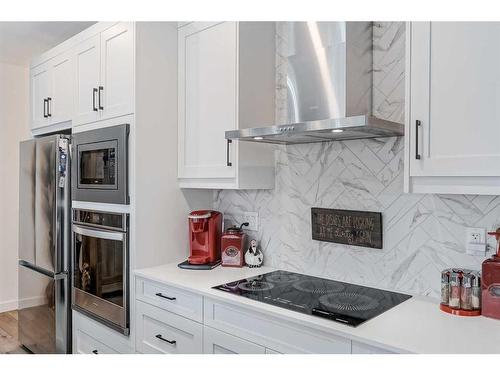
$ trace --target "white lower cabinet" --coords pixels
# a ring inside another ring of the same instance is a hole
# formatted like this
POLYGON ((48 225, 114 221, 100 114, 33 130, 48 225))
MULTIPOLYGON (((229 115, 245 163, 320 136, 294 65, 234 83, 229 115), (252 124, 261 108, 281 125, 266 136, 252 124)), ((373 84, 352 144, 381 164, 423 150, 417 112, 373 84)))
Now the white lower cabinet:
POLYGON ((121 334, 73 310, 73 353, 78 354, 129 354, 134 352, 133 345, 130 341, 130 337, 121 334))
POLYGON ((77 330, 76 335, 76 346, 74 352, 78 354, 118 354, 118 352, 110 347, 92 337, 85 332, 81 330, 77 330))
POLYGON ((231 304, 215 301, 204 297, 204 325, 224 331, 232 333, 237 336, 278 352, 299 354, 303 353, 334 354, 351 354, 351 340, 338 336, 329 335, 319 331, 310 329, 266 314, 257 312, 231 304))
POLYGON ((387 350, 358 342, 300 324, 293 323, 279 317, 231 303, 210 298, 181 288, 138 277, 136 281, 135 322, 135 353, 208 354, 335 354, 390 354, 387 350))
POLYGON ((203 352, 202 348, 203 326, 200 324, 191 320, 140 301, 136 301, 136 351, 147 354, 200 354, 203 352))
POLYGON ((203 353, 208 354, 266 354, 266 348, 246 340, 240 338, 206 326, 204 326, 203 329, 204 336, 203 341, 203 353))

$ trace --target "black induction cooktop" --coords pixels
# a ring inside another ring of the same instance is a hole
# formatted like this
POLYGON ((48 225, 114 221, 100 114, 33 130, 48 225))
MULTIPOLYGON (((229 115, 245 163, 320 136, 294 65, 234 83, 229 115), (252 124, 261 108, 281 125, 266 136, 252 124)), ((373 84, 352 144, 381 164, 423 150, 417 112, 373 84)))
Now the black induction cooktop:
POLYGON ((313 315, 329 319, 355 327, 405 301, 412 297, 409 295, 382 290, 285 271, 275 271, 268 273, 217 286, 213 288, 261 302, 310 315, 313 315))

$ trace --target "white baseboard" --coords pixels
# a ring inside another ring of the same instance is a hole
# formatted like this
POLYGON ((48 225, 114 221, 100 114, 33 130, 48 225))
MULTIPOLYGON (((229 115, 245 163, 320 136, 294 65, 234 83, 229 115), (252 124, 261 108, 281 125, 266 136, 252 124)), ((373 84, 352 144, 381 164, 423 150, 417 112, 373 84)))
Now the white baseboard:
POLYGON ((33 296, 35 297, 30 297, 19 300, 13 300, 0 302, 0 313, 5 312, 16 310, 20 307, 27 308, 42 305, 46 303, 46 296, 33 296))
POLYGON ((19 300, 18 301, 18 307, 16 308, 27 308, 41 305, 46 304, 47 301, 46 296, 33 296, 35 297, 30 297, 19 300))
POLYGON ((1 301, 0 304, 0 313, 6 312, 14 310, 17 310, 18 306, 18 300, 11 300, 9 301, 1 301))

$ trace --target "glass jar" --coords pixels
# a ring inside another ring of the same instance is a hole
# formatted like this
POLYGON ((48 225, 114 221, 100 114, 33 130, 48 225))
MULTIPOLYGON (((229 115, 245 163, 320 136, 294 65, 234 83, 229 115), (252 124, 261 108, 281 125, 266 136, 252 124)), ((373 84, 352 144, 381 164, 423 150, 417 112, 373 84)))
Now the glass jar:
POLYGON ((450 280, 449 303, 449 307, 450 307, 454 309, 460 309, 461 286, 461 279, 460 281, 461 276, 460 273, 456 272, 451 272, 450 275, 450 280))
POLYGON ((442 271, 441 276, 441 304, 445 305, 449 305, 450 287, 450 269, 446 269, 442 271))
POLYGON ((471 301, 473 311, 474 310, 481 310, 481 276, 480 272, 476 272, 474 273, 474 277, 472 280, 472 296, 471 301))
POLYGON ((474 277, 475 276, 471 273, 464 273, 462 279, 461 291, 460 296, 460 303, 461 309, 466 310, 472 310, 472 281, 474 277))

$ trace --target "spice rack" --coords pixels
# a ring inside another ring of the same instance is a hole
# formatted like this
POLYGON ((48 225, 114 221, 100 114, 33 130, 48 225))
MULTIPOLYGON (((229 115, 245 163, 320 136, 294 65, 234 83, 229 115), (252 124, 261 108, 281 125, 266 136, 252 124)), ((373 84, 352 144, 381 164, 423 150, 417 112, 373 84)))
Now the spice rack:
POLYGON ((481 276, 479 271, 474 271, 465 269, 454 268, 443 270, 441 274, 441 298, 440 309, 447 313, 460 316, 476 316, 481 315, 481 276))

